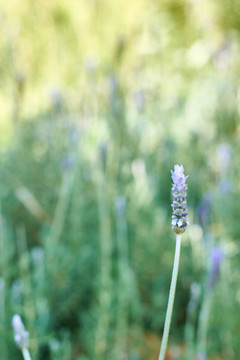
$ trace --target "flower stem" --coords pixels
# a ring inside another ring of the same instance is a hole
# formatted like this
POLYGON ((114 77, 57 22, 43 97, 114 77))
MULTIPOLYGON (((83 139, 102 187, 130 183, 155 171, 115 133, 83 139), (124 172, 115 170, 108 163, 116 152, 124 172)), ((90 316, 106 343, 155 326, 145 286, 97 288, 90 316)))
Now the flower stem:
POLYGON ((23 353, 24 360, 31 360, 31 357, 28 349, 27 348, 23 348, 22 351, 22 355, 23 353))
POLYGON ((199 317, 199 321, 197 339, 197 359, 199 360, 206 359, 207 357, 207 333, 208 323, 210 312, 211 303, 212 297, 212 293, 211 289, 209 292, 206 288, 203 300, 202 306, 199 317))
POLYGON ((167 309, 164 328, 163 336, 161 346, 160 352, 158 360, 164 360, 168 340, 171 321, 173 307, 175 294, 176 285, 178 273, 180 255, 181 241, 181 235, 177 235, 176 238, 176 242, 175 255, 173 268, 172 277, 169 296, 167 309))

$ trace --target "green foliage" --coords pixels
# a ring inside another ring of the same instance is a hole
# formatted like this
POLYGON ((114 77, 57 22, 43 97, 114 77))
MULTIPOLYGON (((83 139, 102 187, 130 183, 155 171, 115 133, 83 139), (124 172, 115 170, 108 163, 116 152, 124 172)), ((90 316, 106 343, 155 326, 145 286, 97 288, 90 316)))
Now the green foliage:
MULTIPOLYGON (((1 108, 0 133, 0 358, 4 360, 22 358, 13 341, 11 318, 15 312, 21 315, 30 334, 30 351, 34 359, 90 360, 113 359, 148 359, 157 358, 164 321, 174 253, 175 239, 171 229, 171 186, 170 171, 176 163, 182 163, 189 178, 188 198, 190 225, 184 237, 171 333, 171 342, 184 342, 194 350, 194 345, 187 342, 197 340, 198 319, 209 266, 209 253, 212 246, 220 243, 225 253, 218 284, 213 292, 208 328, 207 350, 210 356, 219 355, 225 359, 238 360, 239 349, 239 254, 238 249, 240 234, 238 197, 240 193, 239 180, 239 27, 238 1, 195 1, 175 0, 153 1, 89 1, 67 0, 23 2, 12 0, 1 5, 0 69, 1 75, 0 102, 1 108), (194 313, 189 314, 190 287, 193 282, 201 284, 202 291, 194 313), (187 327, 190 337, 184 339, 184 331, 187 327)), ((184 357, 187 351, 175 358, 184 357)))

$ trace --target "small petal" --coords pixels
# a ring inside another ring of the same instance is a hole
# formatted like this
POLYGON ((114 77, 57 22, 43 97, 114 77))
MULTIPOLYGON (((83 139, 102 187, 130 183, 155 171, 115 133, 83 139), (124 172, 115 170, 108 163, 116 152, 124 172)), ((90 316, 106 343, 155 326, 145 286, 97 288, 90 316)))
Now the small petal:
POLYGON ((180 228, 181 227, 183 223, 181 219, 180 219, 177 224, 180 228))

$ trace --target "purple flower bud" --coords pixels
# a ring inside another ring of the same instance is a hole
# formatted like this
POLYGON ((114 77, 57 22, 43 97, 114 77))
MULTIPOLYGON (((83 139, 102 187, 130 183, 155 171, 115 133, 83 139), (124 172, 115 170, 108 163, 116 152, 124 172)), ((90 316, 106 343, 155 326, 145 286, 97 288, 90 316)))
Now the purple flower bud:
POLYGON ((172 176, 171 176, 174 183, 173 186, 177 188, 179 191, 184 190, 186 185, 185 183, 188 176, 184 176, 184 167, 181 165, 175 165, 174 167, 174 171, 171 170, 171 172, 172 176))
POLYGON ((173 183, 172 188, 173 200, 172 207, 173 211, 172 218, 172 228, 175 233, 180 234, 185 231, 186 227, 189 223, 187 218, 188 212, 187 214, 187 209, 186 194, 187 188, 186 179, 189 177, 184 175, 184 169, 182 165, 174 165, 174 171, 171 170, 172 177, 173 183))
POLYGON ((213 289, 215 286, 217 282, 219 276, 219 272, 221 263, 224 258, 224 254, 221 248, 220 247, 216 247, 212 249, 211 254, 211 268, 209 276, 208 287, 209 289, 213 289))
POLYGON ((17 346, 22 349, 27 348, 29 344, 29 334, 25 329, 20 316, 16 314, 16 315, 13 316, 12 320, 12 324, 14 332, 14 340, 17 346))
POLYGON ((202 227, 204 227, 208 224, 210 215, 212 202, 213 200, 213 196, 210 192, 206 192, 203 197, 202 201, 199 206, 198 205, 197 211, 199 222, 202 227))

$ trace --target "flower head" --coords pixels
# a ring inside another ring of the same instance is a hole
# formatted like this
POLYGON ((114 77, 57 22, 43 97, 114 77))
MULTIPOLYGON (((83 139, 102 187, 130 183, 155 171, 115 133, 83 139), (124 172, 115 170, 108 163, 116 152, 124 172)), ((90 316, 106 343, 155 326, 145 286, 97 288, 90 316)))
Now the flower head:
POLYGON ((25 329, 20 316, 16 314, 16 315, 13 316, 12 320, 12 324, 14 332, 14 340, 17 346, 22 349, 27 348, 29 344, 29 334, 25 329))
POLYGON ((186 227, 189 223, 187 218, 188 212, 187 214, 187 209, 186 194, 187 188, 186 179, 189 177, 184 175, 184 167, 181 165, 174 165, 174 171, 171 170, 172 177, 173 183, 172 187, 173 201, 172 205, 173 210, 172 219, 172 228, 175 233, 179 234, 185 231, 186 227))
POLYGON ((181 165, 175 165, 174 167, 174 171, 171 170, 172 178, 175 188, 176 186, 179 190, 184 190, 184 187, 186 180, 189 177, 184 175, 184 167, 181 165))

